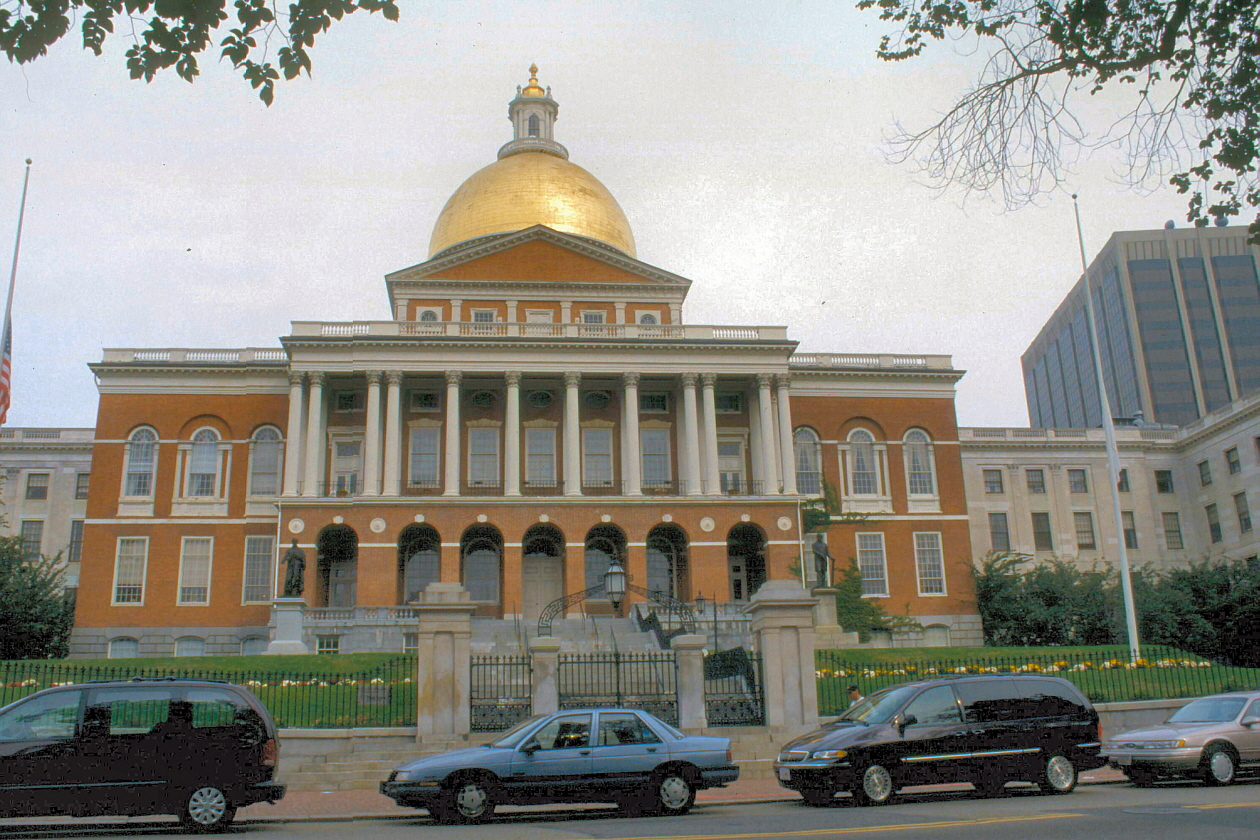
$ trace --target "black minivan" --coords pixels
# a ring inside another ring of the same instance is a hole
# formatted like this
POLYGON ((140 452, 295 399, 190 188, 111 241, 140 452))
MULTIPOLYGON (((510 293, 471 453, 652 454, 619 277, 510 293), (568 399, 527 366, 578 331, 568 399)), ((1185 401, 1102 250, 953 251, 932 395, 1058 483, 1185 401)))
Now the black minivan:
POLYGON ((286 788, 274 781, 279 749, 276 727, 266 709, 247 688, 208 679, 139 679, 91 682, 42 690, 0 709, 0 817, 63 815, 72 816, 174 814, 191 831, 223 830, 232 821, 239 806, 281 800, 286 788))
POLYGON ((1067 680, 1048 676, 996 675, 951 677, 920 681, 886 688, 855 704, 833 722, 786 745, 776 758, 775 769, 781 786, 800 792, 808 805, 827 805, 838 791, 850 791, 861 804, 883 804, 902 786, 969 781, 984 795, 998 795, 1008 781, 1032 781, 1049 793, 1069 793, 1074 789, 1079 771, 1103 766, 1098 715, 1086 698, 1067 680))

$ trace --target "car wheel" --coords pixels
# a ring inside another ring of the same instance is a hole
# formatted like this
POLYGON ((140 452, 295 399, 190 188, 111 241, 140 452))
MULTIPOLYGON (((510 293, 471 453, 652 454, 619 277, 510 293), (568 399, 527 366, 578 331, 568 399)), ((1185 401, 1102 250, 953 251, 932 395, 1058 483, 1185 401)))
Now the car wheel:
POLYGON ((1045 759, 1038 785, 1043 792, 1051 794, 1064 794, 1071 793, 1076 786, 1078 778, 1075 766, 1070 759, 1060 754, 1050 754, 1045 759))
POLYGON ((853 794, 859 805, 880 805, 889 801, 896 789, 892 776, 888 769, 878 764, 871 764, 864 770, 853 791, 853 794))
POLYGON ((827 789, 802 789, 800 792, 805 804, 814 807, 824 807, 830 805, 834 800, 835 791, 827 789))
POLYGON ((1225 786, 1230 784, 1236 779, 1237 762, 1231 750, 1223 744, 1211 744, 1205 749, 1201 763, 1202 779, 1210 786, 1225 786))
POLYGON ((454 781, 446 790, 436 815, 440 821, 463 824, 471 824, 483 822, 493 816, 496 806, 494 792, 491 785, 482 779, 465 777, 454 781))
POLYGON ((1153 786, 1158 777, 1153 771, 1147 768, 1135 767, 1130 767, 1124 772, 1134 786, 1144 788, 1153 786))
POLYGON ((1003 776, 991 774, 984 774, 976 777, 971 781, 977 792, 984 797, 990 798, 1002 795, 1005 789, 1007 779, 1003 776))
POLYGON ((197 833, 222 831, 228 827, 235 817, 236 809, 230 802, 221 788, 210 785, 191 790, 184 800, 180 810, 180 821, 188 831, 197 833))
POLYGON ((657 774, 652 784, 653 810, 662 815, 676 816, 686 814, 693 806, 696 794, 696 788, 684 771, 677 769, 670 769, 657 774))

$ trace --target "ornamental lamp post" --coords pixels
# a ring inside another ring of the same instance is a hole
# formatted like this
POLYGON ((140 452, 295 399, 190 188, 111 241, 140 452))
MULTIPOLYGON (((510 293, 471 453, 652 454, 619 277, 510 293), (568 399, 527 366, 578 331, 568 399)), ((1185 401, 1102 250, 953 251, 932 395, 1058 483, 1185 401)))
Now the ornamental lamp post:
POLYGON ((627 577, 625 569, 613 558, 604 576, 604 588, 615 612, 619 614, 620 605, 625 595, 627 587, 627 577))

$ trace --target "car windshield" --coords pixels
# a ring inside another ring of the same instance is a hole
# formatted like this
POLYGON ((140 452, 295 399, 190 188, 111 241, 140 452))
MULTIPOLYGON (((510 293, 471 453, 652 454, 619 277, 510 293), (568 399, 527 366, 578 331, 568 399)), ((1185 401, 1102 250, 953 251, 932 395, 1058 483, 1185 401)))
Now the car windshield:
POLYGON ((1204 698, 1192 702, 1178 710, 1167 720, 1171 723, 1194 722, 1223 722, 1233 720, 1241 711, 1246 701, 1244 698, 1204 698))
POLYGON ((547 715, 536 715, 519 723, 487 746, 498 748, 514 748, 520 744, 527 732, 547 715))
POLYGON ((891 720, 897 712, 918 690, 918 686, 904 686, 881 690, 848 709, 837 718, 834 723, 854 722, 871 723, 885 723, 891 720))

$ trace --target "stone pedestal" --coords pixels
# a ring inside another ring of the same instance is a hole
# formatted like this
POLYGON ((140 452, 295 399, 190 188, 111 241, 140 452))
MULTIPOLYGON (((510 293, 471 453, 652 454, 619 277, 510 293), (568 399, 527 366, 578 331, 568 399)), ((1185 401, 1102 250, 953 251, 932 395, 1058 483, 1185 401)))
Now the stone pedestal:
POLYGON ((751 617, 751 627, 756 649, 761 655, 764 677, 767 724, 773 727, 811 727, 817 724, 818 710, 814 655, 815 650, 814 611, 817 601, 795 580, 772 580, 766 582, 753 596, 747 610, 751 617))
POLYGON ((532 709, 535 714, 544 714, 559 711, 558 670, 558 657, 561 646, 560 641, 551 637, 535 637, 529 641, 529 651, 531 659, 532 681, 532 709))
POLYGON ((476 609, 467 590, 457 583, 431 583, 414 603, 418 616, 418 710, 417 735, 464 735, 470 731, 470 654, 471 618, 476 609))
POLYGON ((272 639, 264 652, 268 655, 299 655, 312 653, 303 640, 303 615, 308 602, 303 598, 283 597, 274 599, 272 609, 270 623, 272 630, 272 639))
POLYGON ((704 635, 695 634, 675 636, 671 643, 671 648, 675 653, 677 668, 677 688, 679 719, 679 728, 686 730, 698 730, 707 727, 707 712, 704 690, 704 650, 707 640, 704 635))
POLYGON ((838 622, 836 604, 837 589, 830 587, 815 587, 810 593, 820 600, 814 609, 815 631, 815 645, 817 649, 841 649, 857 647, 860 641, 859 636, 856 632, 846 632, 838 622))

